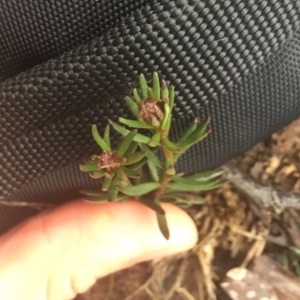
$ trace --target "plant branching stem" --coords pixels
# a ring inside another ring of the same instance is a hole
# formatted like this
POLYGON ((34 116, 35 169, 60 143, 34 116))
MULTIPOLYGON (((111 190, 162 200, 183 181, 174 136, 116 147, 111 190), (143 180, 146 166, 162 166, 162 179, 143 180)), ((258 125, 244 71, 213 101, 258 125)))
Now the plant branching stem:
POLYGON ((170 181, 171 177, 171 175, 167 173, 167 170, 170 165, 173 165, 174 159, 174 157, 173 152, 164 146, 162 146, 162 147, 166 162, 165 168, 162 171, 160 178, 160 184, 159 188, 158 188, 150 194, 150 198, 151 197, 153 201, 160 198, 160 197, 165 191, 170 181))

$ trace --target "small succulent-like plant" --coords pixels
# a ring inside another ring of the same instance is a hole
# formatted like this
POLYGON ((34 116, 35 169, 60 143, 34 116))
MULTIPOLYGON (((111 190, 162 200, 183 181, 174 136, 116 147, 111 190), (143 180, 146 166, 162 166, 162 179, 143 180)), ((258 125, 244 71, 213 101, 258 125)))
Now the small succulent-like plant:
POLYGON ((162 201, 172 203, 185 207, 202 203, 202 199, 199 195, 200 192, 217 188, 222 185, 220 179, 221 171, 208 171, 186 176, 176 173, 175 165, 177 161, 190 147, 204 139, 209 133, 208 125, 209 120, 199 123, 197 118, 178 141, 174 142, 170 140, 169 135, 171 125, 172 111, 174 104, 174 86, 168 87, 164 80, 160 82, 158 74, 153 72, 153 86, 149 87, 143 74, 139 76, 140 90, 133 89, 133 97, 126 97, 125 99, 134 119, 118 118, 121 125, 110 120, 102 137, 98 132, 96 125, 92 125, 92 136, 99 146, 101 150, 100 154, 92 155, 84 164, 80 165, 81 171, 86 172, 93 178, 102 179, 102 190, 87 190, 81 191, 87 201, 96 202, 119 201, 125 201, 130 198, 139 201, 156 212, 159 227, 165 238, 169 239, 169 232, 164 210, 161 206, 162 201), (111 147, 110 132, 111 127, 122 135, 121 140, 115 148, 111 147), (160 160, 157 154, 158 150, 162 150, 164 159, 160 160), (146 130, 151 134, 147 135, 139 133, 139 129, 146 130))

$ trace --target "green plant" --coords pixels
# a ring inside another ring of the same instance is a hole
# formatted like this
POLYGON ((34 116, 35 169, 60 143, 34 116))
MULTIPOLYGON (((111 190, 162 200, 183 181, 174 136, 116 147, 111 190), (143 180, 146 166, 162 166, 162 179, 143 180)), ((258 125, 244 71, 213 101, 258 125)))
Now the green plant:
POLYGON ((133 90, 133 97, 126 97, 125 99, 134 118, 131 120, 120 117, 119 121, 122 125, 116 123, 110 120, 104 132, 103 137, 99 134, 96 125, 92 125, 92 136, 101 149, 100 155, 92 155, 85 164, 80 165, 81 171, 89 173, 92 178, 103 178, 102 191, 87 190, 81 191, 85 196, 87 201, 97 202, 118 201, 125 201, 129 198, 136 199, 156 212, 159 227, 165 238, 169 239, 169 232, 164 210, 161 206, 162 202, 169 202, 182 206, 186 206, 203 203, 199 192, 219 188, 223 184, 219 179, 221 172, 211 171, 185 176, 176 173, 175 165, 178 159, 191 147, 205 138, 209 133, 208 125, 209 120, 199 124, 197 118, 177 142, 171 141, 169 137, 175 95, 173 86, 168 87, 165 81, 160 82, 156 71, 153 75, 153 86, 149 87, 143 74, 139 76, 140 92, 136 89, 133 90), (110 127, 114 128, 122 137, 118 145, 113 149, 110 140, 110 127), (138 133, 139 130, 148 131, 150 136, 138 133), (159 160, 158 150, 162 150, 163 160, 159 160))

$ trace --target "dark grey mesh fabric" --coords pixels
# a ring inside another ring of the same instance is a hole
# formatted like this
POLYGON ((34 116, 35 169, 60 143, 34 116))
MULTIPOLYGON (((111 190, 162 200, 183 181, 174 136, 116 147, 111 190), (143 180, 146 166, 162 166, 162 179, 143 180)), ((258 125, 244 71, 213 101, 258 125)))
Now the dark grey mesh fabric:
POLYGON ((58 1, 52 0, 26 0, 22 1, 12 0, 0 0, 0 59, 0 80, 6 79, 30 68, 60 55, 65 51, 69 51, 95 38, 100 37, 123 20, 133 14, 138 9, 152 2, 149 0, 90 0, 86 1, 78 0, 62 0, 58 1))
MULTIPOLYGON (((0 195, 4 200, 60 203, 74 198, 80 188, 98 185, 78 170, 78 164, 85 157, 97 150, 90 133, 91 124, 96 123, 102 129, 107 123, 107 117, 116 120, 121 115, 130 116, 123 99, 137 83, 137 76, 141 71, 150 79, 151 73, 156 69, 162 78, 175 85, 177 92, 172 136, 175 140, 196 115, 202 118, 211 115, 213 133, 202 143, 191 150, 180 162, 178 167, 181 171, 192 172, 218 167, 232 157, 248 149, 274 131, 279 129, 300 115, 300 58, 299 1, 281 0, 177 0, 137 1, 133 0, 111 1, 46 1, 38 0, 11 1, 0 0, 0 98, 1 152, 0 195)), ((0 230, 4 231, 34 211, 0 205, 0 230)))

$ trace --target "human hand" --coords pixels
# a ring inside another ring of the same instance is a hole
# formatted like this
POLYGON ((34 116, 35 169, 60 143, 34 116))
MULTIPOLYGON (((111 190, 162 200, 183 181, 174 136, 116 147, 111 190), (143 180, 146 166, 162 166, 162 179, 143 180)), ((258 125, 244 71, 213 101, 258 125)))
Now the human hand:
POLYGON ((13 300, 61 300, 72 299, 79 293, 85 292, 94 284, 97 279, 140 262, 174 254, 191 248, 197 242, 197 230, 191 218, 179 208, 169 204, 164 204, 170 231, 170 241, 165 240, 158 228, 155 213, 143 205, 135 201, 130 201, 125 203, 115 202, 104 204, 90 204, 79 199, 54 209, 43 212, 32 218, 27 220, 0 237, 0 299, 13 300))

